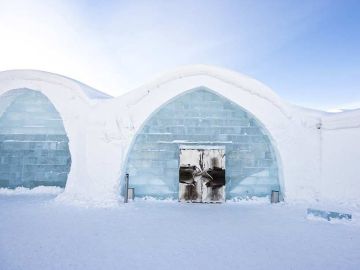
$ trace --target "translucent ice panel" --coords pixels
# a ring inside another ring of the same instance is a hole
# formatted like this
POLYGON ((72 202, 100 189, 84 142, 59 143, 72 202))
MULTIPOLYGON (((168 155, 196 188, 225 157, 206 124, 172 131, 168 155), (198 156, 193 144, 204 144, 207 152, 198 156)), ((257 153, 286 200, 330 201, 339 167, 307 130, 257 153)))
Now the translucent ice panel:
POLYGON ((47 97, 41 93, 37 91, 26 89, 17 89, 9 92, 0 97, 0 187, 8 187, 12 188, 20 186, 29 187, 33 187, 41 185, 52 186, 65 186, 71 163, 71 158, 68 145, 68 139, 60 115, 47 97))
POLYGON ((179 145, 189 145, 224 146, 226 154, 226 195, 227 199, 238 197, 267 196, 274 190, 280 191, 278 175, 278 167, 273 148, 265 129, 254 117, 239 106, 227 99, 205 88, 200 88, 188 92, 175 98, 163 106, 148 119, 136 136, 128 155, 126 170, 130 176, 130 186, 135 188, 136 196, 153 196, 159 198, 178 198, 179 166, 179 145))

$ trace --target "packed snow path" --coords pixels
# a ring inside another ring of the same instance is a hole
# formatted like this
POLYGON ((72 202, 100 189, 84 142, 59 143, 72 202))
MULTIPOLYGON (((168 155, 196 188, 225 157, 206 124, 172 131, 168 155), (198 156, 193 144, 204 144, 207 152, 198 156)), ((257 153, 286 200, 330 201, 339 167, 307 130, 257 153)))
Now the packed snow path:
POLYGON ((356 224, 332 224, 328 222, 307 220, 305 216, 306 208, 300 205, 277 204, 279 205, 240 203, 212 204, 181 204, 174 202, 139 201, 113 208, 86 208, 61 205, 53 201, 54 195, 41 195, 0 195, 0 269, 40 269, 44 270, 67 269, 183 269, 321 269, 360 269, 360 226, 356 224))

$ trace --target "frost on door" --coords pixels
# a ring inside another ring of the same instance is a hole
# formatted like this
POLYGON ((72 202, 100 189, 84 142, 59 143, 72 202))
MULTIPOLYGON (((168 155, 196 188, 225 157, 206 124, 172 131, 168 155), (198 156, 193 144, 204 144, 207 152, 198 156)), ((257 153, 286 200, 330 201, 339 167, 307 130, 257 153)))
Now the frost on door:
POLYGON ((179 187, 179 201, 189 202, 221 202, 225 201, 225 148, 209 149, 192 149, 184 147, 180 149, 179 187))

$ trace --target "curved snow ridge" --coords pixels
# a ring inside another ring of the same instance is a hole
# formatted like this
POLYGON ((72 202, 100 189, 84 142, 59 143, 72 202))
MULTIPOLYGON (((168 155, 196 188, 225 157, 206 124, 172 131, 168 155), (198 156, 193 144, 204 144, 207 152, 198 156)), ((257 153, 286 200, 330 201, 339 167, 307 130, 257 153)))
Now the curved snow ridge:
POLYGON ((36 70, 9 70, 0 72, 0 83, 7 81, 23 81, 46 82, 62 86, 63 87, 68 88, 80 94, 81 96, 91 100, 96 99, 108 99, 113 97, 107 94, 93 88, 74 79, 61 75, 44 71, 36 70))
MULTIPOLYGON (((128 107, 138 104, 141 101, 153 91, 154 91, 161 86, 170 82, 198 76, 205 76, 210 78, 214 78, 227 84, 234 86, 251 94, 267 101, 279 109, 287 118, 292 118, 286 109, 287 103, 283 100, 269 87, 257 80, 246 75, 223 68, 206 65, 192 65, 190 66, 184 66, 169 72, 161 75, 156 79, 137 88, 122 96, 118 97, 118 99, 125 99, 128 107)), ((198 86, 208 87, 208 85, 202 85, 201 82, 198 86)), ((217 89, 213 89, 211 90, 217 91, 217 89)))

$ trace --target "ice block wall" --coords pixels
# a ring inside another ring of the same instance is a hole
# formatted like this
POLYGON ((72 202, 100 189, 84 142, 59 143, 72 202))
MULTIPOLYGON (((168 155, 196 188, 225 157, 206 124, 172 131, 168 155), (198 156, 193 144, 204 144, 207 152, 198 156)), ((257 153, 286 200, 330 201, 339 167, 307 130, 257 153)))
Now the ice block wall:
POLYGON ((129 151, 127 163, 125 167, 130 176, 130 187, 135 187, 136 196, 152 196, 160 198, 177 198, 179 181, 179 145, 216 145, 225 147, 226 159, 226 195, 227 199, 238 197, 265 196, 270 195, 271 190, 280 190, 277 161, 271 141, 266 131, 254 117, 236 104, 212 91, 205 88, 199 88, 180 95, 161 107, 157 112, 153 113, 140 130, 136 136, 133 144, 129 151))
POLYGON ((68 138, 65 131, 61 117, 56 109, 47 97, 40 92, 28 89, 16 89, 8 92, 0 97, 0 187, 8 187, 12 188, 22 186, 31 188, 39 185, 64 187, 66 183, 71 164, 71 158, 68 145, 68 138))

